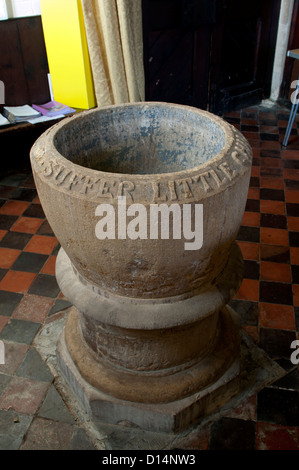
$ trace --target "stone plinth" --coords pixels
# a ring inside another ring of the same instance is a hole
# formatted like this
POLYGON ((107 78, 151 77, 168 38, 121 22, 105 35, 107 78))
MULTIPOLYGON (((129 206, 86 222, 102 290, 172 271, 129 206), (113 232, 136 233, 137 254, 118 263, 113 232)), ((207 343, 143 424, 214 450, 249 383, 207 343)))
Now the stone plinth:
POLYGON ((74 305, 58 345, 59 363, 73 389, 93 418, 112 423, 127 419, 148 430, 178 431, 219 407, 238 391, 240 340, 239 326, 234 314, 227 304, 239 288, 243 274, 242 256, 235 241, 244 212, 250 176, 252 154, 247 142, 238 131, 218 117, 190 107, 158 103, 140 103, 92 110, 65 120, 54 126, 37 141, 31 152, 31 162, 37 190, 47 218, 62 247, 57 258, 56 273, 58 283, 63 293, 74 305), (162 218, 146 217, 146 231, 144 215, 155 214, 158 207, 162 218), (168 233, 163 232, 162 227, 166 217, 168 233))

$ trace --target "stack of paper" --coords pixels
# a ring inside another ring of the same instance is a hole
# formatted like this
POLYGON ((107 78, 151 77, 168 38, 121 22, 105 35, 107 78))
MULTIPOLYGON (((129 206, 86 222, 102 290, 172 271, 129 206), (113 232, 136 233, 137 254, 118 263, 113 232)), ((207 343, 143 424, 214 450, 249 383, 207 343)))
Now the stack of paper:
POLYGON ((7 118, 5 118, 0 112, 0 126, 5 125, 11 124, 10 123, 7 118))
POLYGON ((41 115, 41 113, 31 107, 32 106, 26 105, 22 105, 24 106, 4 106, 3 109, 3 113, 6 118, 12 123, 16 123, 20 122, 27 121, 30 119, 35 118, 41 115))
POLYGON ((37 105, 33 104, 32 107, 43 115, 46 116, 51 117, 64 115, 72 113, 76 112, 75 111, 75 109, 71 108, 70 107, 55 101, 51 101, 42 105, 37 105))

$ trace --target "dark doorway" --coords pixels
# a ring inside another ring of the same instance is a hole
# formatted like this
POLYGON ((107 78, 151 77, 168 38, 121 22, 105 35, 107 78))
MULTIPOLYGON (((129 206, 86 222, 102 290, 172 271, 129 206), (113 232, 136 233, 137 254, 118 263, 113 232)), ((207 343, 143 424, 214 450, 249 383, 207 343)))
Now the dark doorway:
POLYGON ((219 114, 238 108, 255 104, 270 96, 270 91, 280 6, 280 0, 143 0, 144 48, 146 83, 146 100, 165 101, 195 106, 219 114))

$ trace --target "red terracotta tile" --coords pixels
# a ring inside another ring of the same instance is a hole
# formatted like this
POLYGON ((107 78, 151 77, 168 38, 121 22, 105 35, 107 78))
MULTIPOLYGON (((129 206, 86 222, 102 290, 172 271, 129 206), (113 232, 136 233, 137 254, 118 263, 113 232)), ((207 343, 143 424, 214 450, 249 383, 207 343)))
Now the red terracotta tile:
POLYGON ((259 141, 259 134, 258 132, 244 131, 242 133, 245 138, 252 141, 259 141))
POLYGON ((258 166, 254 166, 253 164, 251 171, 251 176, 254 177, 259 177, 260 175, 260 167, 258 166))
POLYGON ((278 158, 263 157, 261 160, 261 168, 281 168, 282 164, 281 165, 281 160, 278 158))
POLYGON ((249 242, 238 241, 238 244, 242 253, 244 259, 251 260, 259 260, 259 244, 255 243, 249 242))
POLYGON ((30 273, 19 271, 18 272, 12 271, 8 271, 0 283, 0 290, 6 290, 11 292, 24 293, 28 290, 36 275, 35 273, 30 273))
POLYGON ((30 204, 29 202, 18 201, 10 200, 12 201, 7 201, 0 209, 0 214, 13 215, 21 215, 27 208, 30 204))
POLYGON ((264 327, 278 329, 294 330, 295 326, 294 313, 293 306, 276 304, 260 303, 259 306, 259 326, 264 327))
POLYGON ((299 265, 299 247, 290 247, 290 256, 291 264, 299 265))
POLYGON ((294 285, 293 283, 292 287, 293 293, 293 303, 295 307, 299 307, 299 285, 294 285))
MULTIPOLYGON (((281 128, 286 128, 288 125, 288 119, 281 119, 283 120, 278 120, 277 123, 278 127, 281 128)), ((296 130, 296 125, 294 121, 292 128, 295 128, 296 130)))
POLYGON ((248 189, 248 199, 259 199, 260 195, 260 191, 259 188, 256 188, 252 187, 248 189))
POLYGON ((291 272, 289 264, 261 261, 260 266, 260 272, 261 280, 268 281, 284 282, 291 283, 291 272))
POLYGON ((5 316, 1 315, 0 318, 0 332, 8 322, 9 321, 9 317, 7 316, 5 316))
POLYGON ((281 201, 265 200, 261 200, 260 203, 260 211, 263 213, 285 215, 285 203, 281 201))
POLYGON ((281 156, 283 159, 294 160, 299 160, 299 154, 298 150, 292 150, 286 149, 281 151, 281 156))
POLYGON ((20 302, 14 311, 12 315, 13 318, 25 320, 34 322, 43 323, 48 314, 49 311, 53 304, 55 299, 44 297, 39 296, 35 295, 25 294, 20 302))
POLYGON ((244 213, 241 225, 248 226, 252 226, 259 227, 260 223, 260 214, 257 212, 244 212, 244 213))
POLYGON ((21 252, 20 250, 7 248, 0 247, 0 268, 7 269, 9 269, 17 259, 21 252))
POLYGON ((28 350, 28 346, 24 344, 6 341, 5 344, 5 364, 0 365, 0 372, 5 374, 12 375, 15 373, 23 361, 28 350))
POLYGON ((56 257, 57 256, 50 256, 43 267, 41 271, 41 273, 55 275, 56 257))
POLYGON ((280 142, 274 141, 262 141, 261 144, 261 148, 264 149, 276 150, 280 150, 281 147, 280 142))
POLYGON ((21 377, 13 377, 0 399, 0 407, 5 410, 12 409, 18 413, 33 414, 37 411, 41 404, 50 385, 46 382, 37 381, 21 377))
POLYGON ((294 190, 285 190, 285 201, 288 203, 299 203, 299 191, 294 190))
POLYGON ((284 178, 287 179, 299 181, 299 170, 291 169, 285 169, 283 170, 284 178))
POLYGON ((244 300, 258 301, 259 299, 259 281, 255 280, 247 279, 243 279, 241 286, 238 292, 235 297, 235 299, 244 300))
POLYGON ((50 255, 53 251, 57 243, 57 239, 54 237, 35 235, 34 235, 29 242, 24 250, 24 251, 29 252, 44 254, 50 255))
POLYGON ((36 204, 40 204, 40 200, 38 196, 36 196, 32 202, 32 203, 36 204))
POLYGON ((299 231, 299 217, 287 217, 288 229, 291 231, 299 231))
POLYGON ((5 236, 8 231, 9 230, 2 230, 1 228, 0 233, 0 242, 4 236, 5 236))
POLYGON ((278 189, 282 189, 284 188, 284 184, 282 178, 274 177, 270 177, 262 176, 260 180, 260 186, 261 188, 278 189))
POLYGON ((261 422, 257 422, 256 439, 256 450, 298 450, 299 446, 299 427, 293 427, 281 426, 270 423, 261 422))
POLYGON ((28 233, 34 234, 36 232, 43 222, 43 221, 44 220, 35 218, 27 217, 20 217, 13 226, 10 230, 19 232, 28 233))
POLYGON ((288 246, 289 242, 288 237, 288 231, 284 229, 280 229, 265 227, 261 227, 260 230, 260 237, 261 243, 266 244, 271 244, 283 246, 288 246))
POLYGON ((257 126, 259 123, 257 119, 251 118, 242 118, 242 124, 244 125, 248 125, 257 126))

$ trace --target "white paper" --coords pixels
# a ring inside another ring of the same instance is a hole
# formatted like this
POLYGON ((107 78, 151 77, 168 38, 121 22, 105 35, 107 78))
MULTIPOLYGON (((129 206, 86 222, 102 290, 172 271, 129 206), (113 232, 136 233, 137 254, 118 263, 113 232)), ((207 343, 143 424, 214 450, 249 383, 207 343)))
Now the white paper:
POLYGON ((41 116, 36 118, 30 119, 29 119, 26 121, 32 124, 33 124, 41 122, 48 121, 65 117, 65 115, 58 115, 56 116, 51 117, 45 116, 41 116))
POLYGON ((11 123, 1 114, 0 115, 0 125, 6 125, 11 123))
POLYGON ((40 114, 30 106, 28 105, 25 105, 21 106, 12 106, 14 107, 5 106, 4 109, 5 109, 9 112, 11 112, 14 116, 19 117, 35 116, 40 114))

